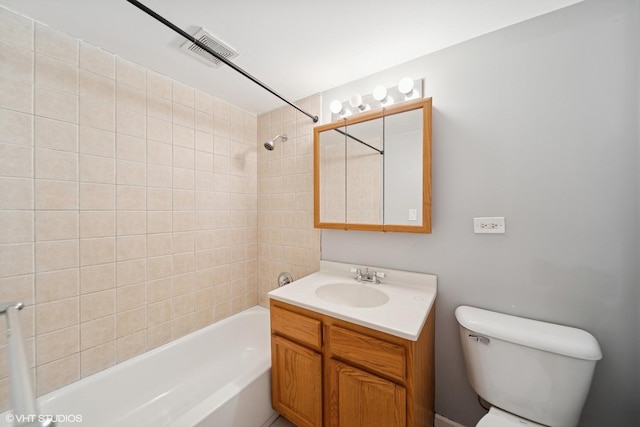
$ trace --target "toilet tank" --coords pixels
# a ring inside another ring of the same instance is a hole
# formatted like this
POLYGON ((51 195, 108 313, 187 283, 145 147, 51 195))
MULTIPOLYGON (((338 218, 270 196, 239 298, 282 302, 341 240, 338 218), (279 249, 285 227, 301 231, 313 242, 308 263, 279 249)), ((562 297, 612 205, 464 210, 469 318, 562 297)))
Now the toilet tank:
POLYGON ((555 427, 573 427, 578 425, 582 409, 589 390, 596 362, 602 358, 601 350, 595 338, 586 331, 570 327, 503 314, 467 306, 459 306, 454 313, 458 322, 468 379, 473 389, 480 397, 492 405, 537 423, 555 427))

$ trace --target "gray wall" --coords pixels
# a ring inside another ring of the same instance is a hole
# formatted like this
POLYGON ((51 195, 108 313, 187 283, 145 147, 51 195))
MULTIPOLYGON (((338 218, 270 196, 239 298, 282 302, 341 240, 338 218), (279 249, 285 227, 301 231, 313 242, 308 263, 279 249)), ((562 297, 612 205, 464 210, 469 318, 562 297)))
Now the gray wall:
POLYGON ((639 44, 637 0, 588 0, 565 9, 490 34, 323 93, 323 103, 347 98, 354 92, 369 93, 376 84, 395 85, 401 77, 425 78, 425 96, 433 96, 433 234, 422 235, 324 230, 322 234, 322 258, 437 274, 439 278, 437 308, 436 411, 465 425, 473 425, 483 415, 466 380, 453 310, 461 303, 578 327, 597 336, 605 357, 598 365, 580 426, 640 426, 639 326, 639 193, 638 150, 639 44), (473 235, 473 216, 506 216, 506 235, 473 235))

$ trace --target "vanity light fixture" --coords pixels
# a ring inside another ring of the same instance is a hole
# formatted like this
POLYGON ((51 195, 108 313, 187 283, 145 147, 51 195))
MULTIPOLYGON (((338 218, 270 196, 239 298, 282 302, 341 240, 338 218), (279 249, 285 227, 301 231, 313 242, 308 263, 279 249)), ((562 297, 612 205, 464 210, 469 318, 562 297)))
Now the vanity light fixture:
POLYGON ((365 95, 361 95, 358 93, 353 94, 348 100, 342 101, 336 99, 332 101, 329 106, 332 121, 343 119, 352 115, 378 108, 383 108, 391 106, 395 102, 415 99, 423 97, 423 79, 412 80, 409 76, 400 80, 398 86, 387 87, 383 85, 379 85, 374 88, 372 93, 365 95))

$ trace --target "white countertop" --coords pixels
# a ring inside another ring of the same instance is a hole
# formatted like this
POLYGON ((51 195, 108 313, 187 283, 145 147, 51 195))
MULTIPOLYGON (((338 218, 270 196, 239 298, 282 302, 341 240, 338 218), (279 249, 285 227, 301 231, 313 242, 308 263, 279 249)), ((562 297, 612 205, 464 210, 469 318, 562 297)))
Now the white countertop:
POLYGON ((423 326, 434 304, 437 292, 437 275, 410 272, 367 266, 354 265, 327 261, 321 261, 321 270, 268 293, 270 298, 367 327, 396 336, 414 341, 418 339, 423 326), (354 283, 360 286, 369 286, 388 294, 389 300, 381 306, 361 308, 341 305, 329 302, 317 296, 315 290, 328 283, 354 283), (350 272, 351 268, 363 268, 385 273, 385 277, 381 279, 381 284, 359 283, 354 279, 355 274, 350 272))

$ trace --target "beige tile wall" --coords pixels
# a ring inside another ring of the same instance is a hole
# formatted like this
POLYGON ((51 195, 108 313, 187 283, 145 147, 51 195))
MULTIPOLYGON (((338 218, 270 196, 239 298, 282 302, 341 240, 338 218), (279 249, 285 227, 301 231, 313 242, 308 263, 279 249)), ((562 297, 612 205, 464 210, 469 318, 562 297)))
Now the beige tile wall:
MULTIPOLYGON (((313 125, 313 121, 291 107, 286 106, 262 115, 258 117, 258 263, 258 298, 261 305, 268 306, 267 292, 278 287, 277 278, 282 271, 288 271, 295 280, 319 270, 320 250, 320 231, 313 228, 313 125), (278 141, 273 152, 263 148, 263 142, 278 134, 287 134, 289 139, 285 142, 278 141)), ((306 111, 319 116, 321 108, 321 99, 319 95, 299 101, 297 105, 306 111)))
MULTIPOLYGON (((366 146, 344 137, 331 139, 328 134, 322 141, 320 152, 320 161, 322 173, 320 175, 320 218, 321 222, 368 224, 382 224, 382 192, 383 183, 382 176, 383 164, 381 156, 366 146)), ((375 142, 372 138, 369 142, 375 142)), ((374 146, 382 146, 374 143, 374 146)))
MULTIPOLYGON (((256 116, 41 24, 0 8, 0 271, 0 300, 21 300, 27 305, 21 313, 38 396, 85 377, 257 303, 257 275, 258 265, 256 116)), ((312 230, 306 230, 300 242, 306 251, 288 250, 291 236, 278 233, 279 256, 305 265, 311 255, 312 230)), ((8 407, 5 337, 0 333, 0 411, 8 407)), ((309 167, 305 157, 294 158, 294 169, 306 178, 309 167)))
POLYGON ((320 181, 319 185, 320 197, 320 222, 346 223, 346 185, 347 181, 346 176, 346 163, 344 139, 339 139, 321 138, 320 150, 319 154, 320 158, 320 168, 321 172, 319 176, 320 181))
POLYGON ((382 192, 383 184, 382 173, 383 167, 382 156, 368 147, 357 143, 352 142, 348 145, 346 162, 347 166, 346 189, 346 221, 350 223, 371 224, 382 224, 382 192))

